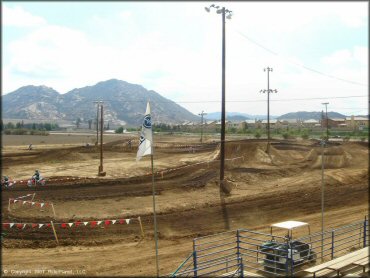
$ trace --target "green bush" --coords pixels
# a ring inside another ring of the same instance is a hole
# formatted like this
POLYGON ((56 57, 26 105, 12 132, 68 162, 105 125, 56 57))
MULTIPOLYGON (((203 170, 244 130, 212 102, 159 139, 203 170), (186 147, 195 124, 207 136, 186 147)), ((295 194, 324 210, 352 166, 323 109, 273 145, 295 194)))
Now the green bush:
POLYGON ((261 133, 258 131, 257 131, 254 136, 255 136, 255 138, 259 139, 261 137, 261 133))
POLYGON ((119 134, 123 133, 123 129, 124 131, 123 127, 120 127, 116 129, 115 132, 115 133, 119 133, 119 134))
POLYGON ((288 139, 289 137, 289 133, 285 132, 282 134, 282 135, 284 139, 288 139))
POLYGON ((308 139, 309 137, 308 133, 303 133, 301 136, 302 139, 308 139))
POLYGON ((12 130, 11 133, 11 134, 16 135, 24 135, 28 133, 29 132, 25 129, 14 129, 16 130, 12 130))

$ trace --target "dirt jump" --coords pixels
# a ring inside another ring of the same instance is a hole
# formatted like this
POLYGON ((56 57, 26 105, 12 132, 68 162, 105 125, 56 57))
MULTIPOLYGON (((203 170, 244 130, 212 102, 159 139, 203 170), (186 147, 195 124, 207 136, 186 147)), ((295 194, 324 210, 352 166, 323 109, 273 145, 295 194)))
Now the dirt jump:
MULTIPOLYGON (((267 232, 271 223, 289 220, 309 222, 314 232, 321 230, 321 199, 322 151, 324 159, 326 226, 331 228, 361 220, 368 214, 368 145, 358 142, 329 143, 324 150, 317 141, 272 140, 268 154, 266 140, 245 140, 229 138, 225 145, 225 179, 228 190, 220 190, 219 176, 220 158, 220 146, 217 141, 210 139, 200 145, 199 138, 188 136, 155 136, 154 163, 160 275, 170 275, 192 251, 192 238, 240 228, 252 229, 267 232)), ((2 173, 18 181, 14 185, 2 191, 2 269, 13 275, 22 270, 40 271, 40 275, 65 274, 95 276, 156 276, 153 219, 151 166, 149 156, 136 163, 137 138, 126 137, 109 141, 103 145, 105 178, 97 175, 100 155, 98 146, 43 144, 28 152, 18 145, 7 144, 5 137, 2 153, 2 173), (32 174, 38 168, 47 181, 45 186, 30 188, 24 183, 32 174), (24 198, 13 204, 8 200, 32 194, 34 200, 23 203, 24 198), (53 220, 58 242, 51 226, 53 220), (52 203, 55 211, 46 205, 52 203)))

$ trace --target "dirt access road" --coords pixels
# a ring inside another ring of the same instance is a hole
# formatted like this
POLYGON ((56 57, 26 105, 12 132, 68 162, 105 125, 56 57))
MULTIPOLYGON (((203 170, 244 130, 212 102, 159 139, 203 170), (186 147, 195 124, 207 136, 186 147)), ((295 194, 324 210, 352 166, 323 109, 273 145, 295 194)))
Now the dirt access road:
MULTIPOLYGON (((111 219, 131 219, 130 224, 99 225, 94 228, 84 225, 66 228, 56 225, 60 245, 56 246, 52 229, 46 228, 3 229, 4 235, 2 242, 2 274, 14 275, 25 269, 34 275, 136 276, 154 276, 156 272, 153 225, 150 165, 149 157, 135 163, 137 141, 133 141, 132 149, 127 144, 127 140, 132 139, 129 135, 106 143, 104 147, 104 165, 105 177, 96 177, 99 161, 99 149, 93 146, 85 147, 83 140, 79 143, 61 144, 50 142, 38 145, 34 150, 28 151, 21 145, 4 144, 2 160, 2 172, 17 180, 28 179, 37 167, 48 180, 46 187, 29 188, 20 182, 2 192, 2 222, 19 223, 46 223, 52 220, 57 223, 111 219), (7 209, 9 199, 36 192, 34 202, 53 202, 56 212, 55 220, 51 208, 13 204, 10 213, 7 209), (141 238, 139 225, 137 219, 140 215, 146 238, 141 238)), ((312 232, 321 231, 321 148, 316 141, 273 141, 270 156, 266 154, 266 142, 259 140, 236 140, 227 142, 225 150, 226 158, 225 177, 231 190, 230 194, 220 194, 218 182, 219 172, 219 146, 211 137, 201 146, 197 137, 162 136, 155 137, 156 206, 159 237, 159 262, 161 275, 166 275, 174 271, 192 250, 192 238, 239 228, 253 229, 268 232, 271 223, 292 219, 310 223, 312 232)), ((368 212, 368 144, 350 142, 330 144, 325 150, 325 222, 328 229, 364 219, 368 212)))

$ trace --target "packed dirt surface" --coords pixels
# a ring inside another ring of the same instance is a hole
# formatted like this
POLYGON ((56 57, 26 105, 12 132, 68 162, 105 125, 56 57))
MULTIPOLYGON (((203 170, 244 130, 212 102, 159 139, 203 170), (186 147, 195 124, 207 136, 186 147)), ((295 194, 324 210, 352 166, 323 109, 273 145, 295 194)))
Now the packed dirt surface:
MULTIPOLYGON (((153 216, 152 180, 150 157, 145 157, 136 163, 137 135, 103 138, 103 169, 107 174, 103 177, 97 175, 100 162, 100 147, 92 144, 82 135, 69 135, 75 139, 67 143, 67 135, 54 135, 59 140, 35 144, 33 150, 28 150, 23 143, 14 144, 15 140, 3 136, 2 161, 2 173, 17 181, 12 187, 2 190, 2 223, 31 223, 26 228, 16 226, 2 230, 2 275, 21 275, 24 270, 35 276, 49 275, 126 276, 156 276, 153 216), (8 211, 9 199, 34 193, 34 202, 53 203, 55 210, 55 217, 50 206, 41 207, 24 205, 20 202, 11 205, 8 211), (107 225, 101 224, 94 227, 82 225, 63 228, 60 223, 85 222, 108 219, 130 219, 129 225, 125 222, 107 225), (36 168, 46 180, 46 186, 27 187, 25 181, 31 177, 36 168), (54 222, 59 242, 58 246, 51 227, 31 227, 32 223, 49 223, 54 222), (139 216, 142 222, 145 237, 140 233, 139 216)), ((225 183, 222 191, 219 184, 220 148, 216 138, 208 138, 203 144, 199 144, 199 137, 154 134, 154 163, 160 275, 167 275, 176 270, 192 251, 192 238, 240 228, 269 232, 269 224, 287 220, 295 220, 309 222, 313 233, 321 230, 321 218, 322 152, 324 152, 325 208, 325 223, 327 229, 362 220, 368 213, 368 144, 358 142, 329 143, 323 150, 318 141, 272 141, 268 155, 266 141, 228 138, 225 148, 225 183)))

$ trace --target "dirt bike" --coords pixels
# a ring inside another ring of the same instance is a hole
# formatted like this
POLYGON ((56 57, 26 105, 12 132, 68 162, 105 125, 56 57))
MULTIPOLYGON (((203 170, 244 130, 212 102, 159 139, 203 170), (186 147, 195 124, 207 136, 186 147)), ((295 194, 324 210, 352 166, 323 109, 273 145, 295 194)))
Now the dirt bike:
POLYGON ((45 179, 40 176, 38 179, 34 176, 32 176, 32 177, 29 181, 28 179, 27 185, 30 187, 37 186, 35 185, 45 186, 46 184, 46 183, 45 179))
POLYGON ((3 187, 7 188, 11 187, 14 183, 15 185, 15 181, 12 181, 8 179, 9 180, 5 180, 3 177, 1 180, 1 186, 5 186, 3 187))

